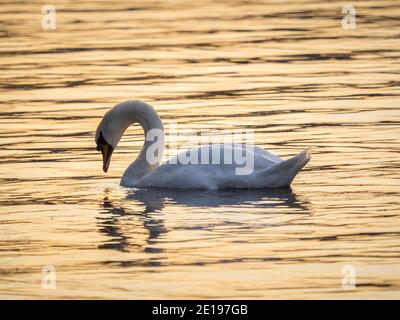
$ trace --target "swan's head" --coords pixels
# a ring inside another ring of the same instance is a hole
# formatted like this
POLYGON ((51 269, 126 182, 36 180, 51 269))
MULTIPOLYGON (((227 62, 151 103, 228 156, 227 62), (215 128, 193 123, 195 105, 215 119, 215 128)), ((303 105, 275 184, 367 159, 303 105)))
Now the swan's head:
MULTIPOLYGON (((103 121, 102 121, 97 129, 95 138, 97 147, 96 146, 97 151, 101 151, 103 160, 103 171, 107 173, 110 163, 112 154, 115 148, 111 145, 113 144, 107 141, 112 141, 111 136, 111 135, 108 130, 102 128, 103 121)), ((108 126, 104 126, 105 128, 108 126)))
POLYGON ((97 146, 97 150, 102 152, 103 162, 103 171, 106 173, 109 167, 112 154, 119 142, 126 129, 132 124, 136 123, 140 123, 146 133, 149 129, 158 128, 163 129, 161 121, 155 110, 149 105, 140 101, 128 101, 118 104, 108 111, 103 117, 97 128, 95 138, 97 146))
POLYGON ((101 151, 103 159, 103 171, 106 172, 108 171, 108 168, 110 164, 112 154, 114 149, 107 141, 104 137, 102 131, 101 131, 97 134, 96 132, 96 137, 97 151, 101 151))
POLYGON ((98 151, 101 151, 103 159, 103 171, 107 172, 110 164, 111 158, 113 152, 117 146, 123 134, 129 125, 135 122, 132 118, 133 111, 130 107, 132 103, 129 104, 126 102, 118 104, 108 111, 103 117, 97 128, 95 138, 96 143, 98 151))

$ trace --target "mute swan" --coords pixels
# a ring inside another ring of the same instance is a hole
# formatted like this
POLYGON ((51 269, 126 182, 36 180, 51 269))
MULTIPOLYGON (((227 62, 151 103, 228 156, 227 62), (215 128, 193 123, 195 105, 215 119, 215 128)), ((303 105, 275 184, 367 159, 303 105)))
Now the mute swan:
POLYGON ((95 138, 97 146, 97 150, 102 152, 104 173, 108 170, 112 154, 126 129, 133 123, 139 123, 143 128, 145 135, 145 142, 136 160, 131 163, 122 176, 120 185, 128 187, 149 187, 187 189, 200 189, 257 188, 264 188, 285 187, 289 186, 299 171, 307 164, 311 157, 308 149, 287 160, 283 160, 277 156, 270 153, 261 148, 250 145, 232 144, 207 145, 183 152, 161 165, 159 161, 162 155, 162 149, 159 150, 155 160, 148 157, 157 141, 163 146, 164 140, 164 131, 162 122, 156 111, 149 105, 140 101, 126 101, 115 106, 105 114, 97 128, 95 138), (239 164, 228 161, 224 162, 224 155, 235 152, 239 152, 252 159, 253 166, 251 172, 238 174, 239 164), (210 159, 207 165, 202 162, 184 164, 178 160, 185 157, 192 150, 198 152, 199 156, 204 154, 210 157, 216 151, 221 153, 221 163, 217 164, 210 159), (155 139, 152 131, 160 132, 159 136, 155 139))

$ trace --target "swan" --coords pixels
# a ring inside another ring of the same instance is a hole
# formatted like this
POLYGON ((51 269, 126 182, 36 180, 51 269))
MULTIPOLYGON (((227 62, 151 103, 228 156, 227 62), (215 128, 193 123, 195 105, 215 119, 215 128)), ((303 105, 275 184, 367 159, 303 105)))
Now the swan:
POLYGON ((120 186, 142 188, 151 187, 173 189, 207 189, 211 190, 237 188, 249 189, 262 188, 272 188, 289 187, 298 172, 310 161, 311 155, 309 148, 293 157, 285 160, 257 146, 238 144, 212 144, 188 150, 177 155, 161 165, 162 148, 154 153, 154 146, 157 142, 163 146, 164 140, 164 131, 162 122, 158 114, 153 107, 146 103, 139 101, 127 101, 118 104, 105 113, 96 130, 95 139, 98 151, 101 151, 103 160, 103 171, 107 172, 109 167, 112 154, 125 131, 130 125, 137 123, 142 126, 145 136, 145 140, 137 158, 126 169, 121 179, 120 186), (224 162, 224 155, 240 151, 246 158, 252 159, 252 170, 246 174, 238 173, 240 165, 231 161, 224 162), (211 159, 207 162, 193 163, 183 163, 179 160, 184 158, 190 151, 195 151, 199 156, 204 154, 210 158, 215 151, 220 152, 222 159, 221 163, 215 163, 211 159), (151 132, 158 132, 157 140, 151 132), (152 160, 149 154, 157 155, 152 160))

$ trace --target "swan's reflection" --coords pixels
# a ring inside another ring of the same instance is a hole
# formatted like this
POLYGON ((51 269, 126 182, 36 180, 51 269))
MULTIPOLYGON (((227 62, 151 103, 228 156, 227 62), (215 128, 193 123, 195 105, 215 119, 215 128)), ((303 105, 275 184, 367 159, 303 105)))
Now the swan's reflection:
POLYGON ((99 218, 99 230, 110 239, 98 247, 104 249, 115 249, 121 251, 130 251, 134 248, 136 251, 153 252, 162 252, 162 249, 156 248, 151 246, 160 235, 166 232, 163 220, 150 215, 149 213, 155 212, 160 208, 151 204, 145 205, 144 211, 140 211, 135 207, 126 208, 115 206, 108 196, 106 191, 102 204, 104 216, 99 218))
MULTIPOLYGON (((167 206, 178 206, 192 208, 241 207, 247 210, 253 208, 265 208, 266 215, 273 210, 277 210, 282 208, 289 209, 291 213, 297 213, 308 214, 309 210, 307 201, 301 200, 290 189, 252 190, 228 190, 214 191, 146 189, 130 190, 124 201, 119 198, 113 201, 109 190, 104 190, 104 197, 101 204, 103 215, 99 217, 99 231, 107 236, 107 241, 99 246, 99 248, 112 249, 127 252, 163 253, 159 238, 169 232, 165 225, 165 219, 162 211, 167 206)), ((208 229, 207 224, 202 227, 208 229)))
POLYGON ((214 191, 202 190, 192 190, 142 189, 136 190, 128 194, 127 200, 135 200, 141 202, 149 212, 154 212, 149 208, 155 208, 154 211, 161 210, 166 204, 190 207, 209 207, 236 206, 243 205, 250 206, 254 208, 270 208, 280 206, 307 211, 308 207, 306 201, 300 201, 298 197, 293 193, 291 189, 285 188, 283 189, 231 189, 214 191))
POLYGON ((126 213, 124 208, 120 208, 114 207, 111 201, 105 195, 102 205, 105 213, 110 213, 110 215, 103 219, 102 217, 99 218, 101 222, 99 222, 100 232, 106 234, 112 240, 98 246, 101 249, 115 249, 125 251, 127 244, 127 236, 124 235, 119 225, 119 218, 125 215, 126 213))

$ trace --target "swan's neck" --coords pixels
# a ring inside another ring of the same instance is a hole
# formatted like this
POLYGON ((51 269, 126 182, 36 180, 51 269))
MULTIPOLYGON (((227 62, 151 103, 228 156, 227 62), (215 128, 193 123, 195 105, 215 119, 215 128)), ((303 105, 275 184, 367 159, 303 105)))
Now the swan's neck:
POLYGON ((143 129, 145 137, 144 143, 137 158, 129 166, 124 173, 121 180, 121 184, 125 186, 133 186, 144 176, 159 166, 164 146, 164 131, 162 122, 156 111, 151 107, 143 103, 139 107, 135 104, 136 108, 131 108, 129 112, 125 114, 126 118, 124 120, 129 122, 130 124, 138 122, 143 129), (155 142, 158 147, 156 148, 155 142))

